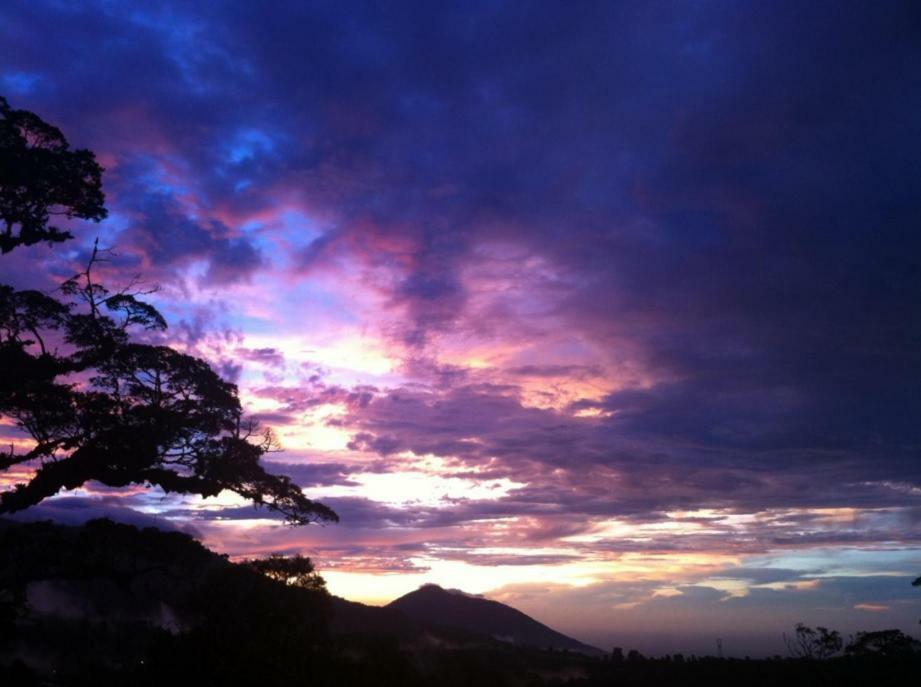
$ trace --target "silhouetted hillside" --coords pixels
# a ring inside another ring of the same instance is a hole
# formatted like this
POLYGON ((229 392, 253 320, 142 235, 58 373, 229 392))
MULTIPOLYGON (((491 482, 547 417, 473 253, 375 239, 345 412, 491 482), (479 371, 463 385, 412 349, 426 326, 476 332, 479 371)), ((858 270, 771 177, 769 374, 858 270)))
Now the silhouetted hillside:
POLYGON ((416 622, 435 627, 453 627, 489 636, 502 641, 524 646, 572 651, 590 655, 602 655, 601 650, 578 641, 554 630, 513 608, 498 602, 444 589, 436 585, 426 585, 386 605, 387 609, 399 611, 416 622))
POLYGON ((360 635, 394 640, 406 648, 432 647, 453 648, 502 648, 503 642, 487 632, 441 623, 435 624, 411 617, 399 609, 388 606, 381 607, 367 605, 331 596, 330 632, 338 637, 360 635))
POLYGON ((94 520, 79 528, 43 522, 26 524, 0 523, 0 665, 21 665, 49 684, 82 684, 89 675, 100 684, 280 684, 305 673, 328 669, 327 594, 291 587, 216 554, 184 534, 94 520))
POLYGON ((392 636, 401 639, 413 639, 424 631, 421 625, 398 610, 384 607, 372 606, 333 596, 331 602, 330 630, 336 634, 368 634, 392 636))

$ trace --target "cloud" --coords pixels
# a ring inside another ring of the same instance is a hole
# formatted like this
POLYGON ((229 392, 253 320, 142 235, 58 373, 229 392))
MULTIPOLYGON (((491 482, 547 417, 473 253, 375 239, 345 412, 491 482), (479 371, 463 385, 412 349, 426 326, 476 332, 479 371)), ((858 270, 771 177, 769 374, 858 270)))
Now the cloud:
MULTIPOLYGON (((603 404, 614 413, 609 417, 577 417, 562 411, 524 406, 514 387, 475 385, 446 390, 406 388, 375 395, 370 402, 350 409, 345 425, 357 429, 350 448, 387 456, 409 450, 418 455, 435 454, 484 471, 482 476, 515 475, 529 484, 513 494, 513 499, 532 500, 586 512, 629 513, 716 507, 754 511, 771 508, 864 506, 914 506, 917 494, 887 487, 885 481, 912 469, 880 453, 876 462, 849 446, 835 450, 815 448, 811 442, 792 443, 774 434, 768 417, 753 425, 750 431, 733 433, 725 422, 742 421, 731 417, 732 401, 720 398, 716 409, 705 399, 672 398, 667 387, 611 395, 603 404), (720 423, 708 429, 706 419, 720 423)), ((743 412, 759 412, 758 404, 748 404, 743 412)))
POLYGON ((172 189, 157 191, 151 189, 143 166, 139 168, 132 165, 128 170, 120 170, 119 176, 128 178, 117 186, 128 185, 120 194, 122 201, 131 208, 127 228, 114 237, 115 242, 126 248, 122 249, 138 256, 147 273, 154 275, 196 260, 207 261, 207 268, 201 278, 207 284, 220 285, 248 278, 251 273, 263 265, 264 259, 259 250, 244 236, 235 236, 230 228, 217 219, 201 220, 190 214, 194 209, 183 208, 172 189))
MULTIPOLYGON (((270 12, 243 2, 126 11, 110 3, 33 2, 0 9, 0 37, 10 56, 1 78, 16 91, 13 105, 38 112, 103 159, 111 218, 98 229, 122 254, 107 270, 117 282, 138 272, 165 289, 156 297, 176 322, 168 336, 208 357, 237 382, 263 421, 294 432, 321 405, 338 409, 316 426, 348 435, 314 468, 294 460, 312 453, 308 431, 285 459, 304 485, 351 488, 355 472, 415 470, 521 483, 502 497, 410 513, 359 498, 337 502, 358 527, 445 533, 443 544, 491 539, 488 521, 500 521, 525 542, 564 542, 586 557, 638 552, 736 551, 916 545, 920 491, 921 281, 918 277, 918 95, 905 85, 918 58, 911 3, 894 3, 883 13, 856 3, 836 6, 834 23, 823 4, 695 5, 548 4, 540 13, 515 4, 473 3, 325 6, 282 3, 270 12), (306 369, 319 343, 335 353, 306 369)), ((3 264, 4 280, 44 288, 71 272, 94 232, 75 226, 79 239, 66 254, 35 246, 3 264)))
POLYGON ((238 349, 234 354, 241 359, 273 367, 284 367, 284 354, 275 348, 267 347, 266 348, 250 349, 238 349))
POLYGON ((680 586, 663 595, 660 582, 610 581, 578 588, 550 584, 512 585, 489 596, 521 609, 566 632, 572 632, 600 646, 636 647, 645 652, 656 654, 679 652, 714 655, 716 637, 722 637, 725 655, 739 657, 749 654, 753 656, 787 655, 782 635, 791 633, 797 621, 840 630, 846 636, 867 628, 900 627, 909 632, 916 622, 910 585, 904 580, 881 576, 869 578, 843 577, 825 578, 813 586, 781 588, 752 587, 743 595, 732 595, 705 582, 680 586), (856 605, 874 608, 854 614, 850 607, 842 604, 842 598, 867 599, 856 605))
POLYGON ((142 528, 151 527, 168 531, 180 531, 197 537, 201 534, 192 526, 186 523, 179 523, 137 511, 120 503, 121 499, 114 497, 91 498, 76 496, 66 496, 45 501, 24 511, 6 516, 10 520, 32 522, 48 520, 65 525, 81 525, 90 520, 104 518, 142 528))

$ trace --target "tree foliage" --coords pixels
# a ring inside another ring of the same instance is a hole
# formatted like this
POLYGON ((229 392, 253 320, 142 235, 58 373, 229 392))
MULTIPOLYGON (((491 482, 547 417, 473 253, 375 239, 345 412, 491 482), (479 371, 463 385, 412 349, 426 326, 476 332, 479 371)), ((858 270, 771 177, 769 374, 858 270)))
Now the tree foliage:
POLYGON ((83 149, 71 150, 62 132, 29 111, 12 109, 4 98, 0 97, 0 215, 4 223, 0 235, 0 252, 7 253, 19 246, 26 246, 45 241, 52 243, 72 238, 71 233, 47 224, 53 215, 99 221, 107 215, 100 181, 102 170, 92 152, 83 149))
POLYGON ((907 657, 921 654, 921 642, 897 629, 889 629, 877 631, 858 632, 846 649, 848 655, 860 656, 907 657))
POLYGON ((840 632, 819 626, 814 629, 801 623, 797 623, 793 638, 784 634, 784 640, 791 655, 798 658, 815 659, 825 659, 835 655, 841 651, 843 644, 840 632))
POLYGON ((316 571, 310 558, 301 555, 287 556, 280 554, 273 554, 266 558, 245 560, 240 563, 252 570, 288 586, 322 592, 326 591, 325 581, 316 571))
MULTIPOLYGON (((220 378, 206 362, 166 346, 136 340, 136 332, 152 342, 167 324, 159 312, 130 289, 112 293, 95 279, 93 269, 103 257, 96 246, 85 270, 63 283, 56 298, 34 290, 20 291, 0 284, 0 412, 34 441, 30 448, 0 452, 0 471, 18 467, 33 470, 29 479, 0 495, 0 514, 17 511, 36 504, 63 489, 74 489, 93 479, 107 486, 156 485, 167 491, 213 497, 226 489, 280 512, 293 524, 338 519, 332 510, 305 497, 298 486, 285 477, 267 474, 259 459, 275 445, 272 434, 244 418, 235 385, 220 378)), ((99 170, 88 151, 69 152, 60 132, 30 113, 11 110, 1 98, 3 149, 0 218, 7 226, 5 251, 40 240, 63 241, 71 235, 46 226, 52 206, 61 205, 69 216, 99 219, 105 215, 98 183, 99 170), (18 175, 7 168, 24 159, 30 170, 18 175)))
POLYGON ((63 284, 64 301, 33 291, 18 291, 0 285, 0 411, 35 441, 31 450, 0 453, 0 469, 39 462, 32 479, 0 495, 0 513, 25 509, 64 489, 75 489, 91 479, 115 488, 135 484, 159 485, 164 491, 215 496, 225 489, 281 512, 294 524, 337 519, 331 510, 306 498, 298 487, 285 477, 269 475, 259 460, 273 445, 272 435, 244 419, 236 387, 220 378, 206 362, 166 346, 135 342, 129 337, 132 330, 154 332, 167 326, 159 312, 130 293, 113 294, 93 280, 92 269, 98 254, 96 250, 85 272, 63 284))

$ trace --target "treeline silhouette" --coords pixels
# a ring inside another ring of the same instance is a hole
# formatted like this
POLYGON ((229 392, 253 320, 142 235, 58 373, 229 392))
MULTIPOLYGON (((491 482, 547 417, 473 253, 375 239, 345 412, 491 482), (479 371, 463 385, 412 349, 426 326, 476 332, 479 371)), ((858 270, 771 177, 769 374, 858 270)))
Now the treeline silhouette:
MULTIPOLYGON (((573 652, 511 645, 466 629, 422 627, 396 615, 369 613, 330 596, 309 558, 276 556, 234 563, 212 552, 187 535, 97 520, 80 527, 0 520, 0 685, 176 685, 455 686, 778 684, 904 684, 906 676, 921 674, 917 641, 896 631, 859 634, 842 657, 840 636, 823 628, 798 627, 789 644, 795 658, 760 661, 673 657, 650 659, 616 650, 602 659, 573 652)), ((306 498, 290 479, 266 472, 260 458, 275 447, 274 437, 244 416, 235 386, 221 378, 206 362, 166 346, 138 340, 137 333, 156 334, 167 324, 134 283, 112 291, 96 278, 110 254, 95 244, 81 271, 50 294, 0 285, 0 415, 32 440, 31 447, 0 452, 0 470, 26 473, 25 481, 0 494, 0 515, 24 510, 62 491, 94 481, 113 487, 140 485, 207 497, 228 489, 280 513, 294 526, 339 519, 329 507, 306 498)), ((55 217, 99 221, 106 217, 101 169, 91 151, 71 149, 63 133, 31 112, 16 110, 0 97, 0 257, 38 243, 58 244, 73 238, 68 230, 50 224, 55 217)))

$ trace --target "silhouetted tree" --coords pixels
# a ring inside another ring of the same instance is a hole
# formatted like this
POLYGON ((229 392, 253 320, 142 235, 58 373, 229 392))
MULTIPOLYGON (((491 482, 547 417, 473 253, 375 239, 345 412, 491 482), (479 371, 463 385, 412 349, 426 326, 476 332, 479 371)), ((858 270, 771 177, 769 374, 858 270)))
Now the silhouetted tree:
POLYGON ((315 570, 310 558, 301 555, 289 556, 278 554, 273 554, 267 558, 246 560, 240 563, 252 570, 289 586, 316 591, 326 592, 325 580, 315 570))
POLYGON ((0 236, 0 252, 7 253, 19 246, 28 246, 42 241, 59 242, 72 238, 69 232, 47 225, 51 215, 100 221, 107 215, 101 185, 102 168, 97 164, 94 154, 87 150, 72 150, 60 130, 28 111, 12 109, 4 98, 0 97, 0 215, 4 224, 0 236))
POLYGON ((848 654, 858 656, 865 656, 902 657, 911 656, 921 653, 921 642, 897 629, 890 629, 880 631, 858 632, 846 649, 848 654))
MULTIPOLYGON (((9 418, 35 442, 29 450, 0 452, 0 471, 16 466, 35 467, 29 480, 0 495, 0 514, 31 507, 62 489, 75 489, 91 479, 116 488, 134 484, 157 485, 169 492, 214 496, 226 489, 280 512, 293 524, 339 519, 332 510, 305 497, 298 486, 285 477, 267 474, 259 459, 274 446, 272 434, 244 418, 235 385, 221 379, 206 362, 168 347, 132 341, 131 331, 155 332, 167 328, 163 316, 129 289, 112 293, 94 279, 93 268, 101 258, 96 246, 85 270, 62 284, 60 300, 36 291, 18 291, 0 284, 0 417, 9 418)), ((58 131, 30 113, 10 110, 3 99, 3 169, 22 158, 30 169, 28 175, 7 171, 0 180, 0 219, 7 226, 5 251, 40 240, 63 241, 71 235, 46 226, 53 206, 62 205, 69 216, 99 219, 105 215, 98 183, 99 170, 88 151, 68 159, 66 142, 58 131), (17 131, 24 142, 15 141, 17 131)))
MULTIPOLYGON (((917 587, 921 587, 921 577, 917 577, 912 583, 913 586, 917 587)), ((919 620, 919 623, 921 623, 921 620, 919 620)))
POLYGON ((839 632, 820 626, 814 629, 798 622, 795 629, 795 634, 792 638, 784 634, 784 640, 791 655, 798 658, 817 659, 826 659, 841 651, 843 643, 839 632))
POLYGON ((221 379, 205 362, 167 347, 131 342, 130 329, 161 330, 167 326, 157 310, 126 292, 113 294, 92 280, 92 267, 98 256, 96 249, 86 271, 63 284, 62 291, 69 299, 61 302, 35 291, 19 292, 0 286, 0 414, 10 418, 36 442, 29 451, 0 453, 0 469, 38 460, 42 463, 28 482, 0 495, 0 514, 29 507, 63 489, 73 489, 92 479, 114 488, 134 484, 158 485, 166 491, 214 496, 226 489, 285 514, 292 523, 337 519, 331 509, 307 499, 289 479, 265 473, 259 458, 274 446, 271 434, 244 420, 235 385, 221 379), (61 347, 49 348, 48 339, 61 340, 61 347))

